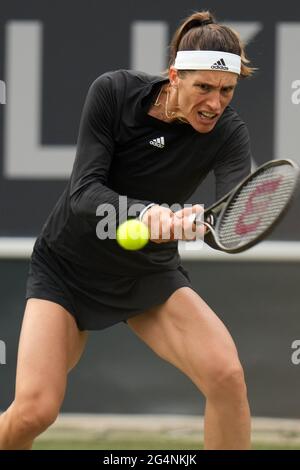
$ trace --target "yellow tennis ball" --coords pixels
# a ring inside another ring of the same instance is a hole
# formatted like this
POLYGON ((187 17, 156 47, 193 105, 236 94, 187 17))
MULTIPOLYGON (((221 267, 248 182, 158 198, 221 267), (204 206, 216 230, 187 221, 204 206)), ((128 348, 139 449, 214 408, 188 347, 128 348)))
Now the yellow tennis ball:
POLYGON ((144 223, 139 221, 135 219, 131 219, 123 223, 119 226, 117 230, 116 237, 117 241, 121 247, 127 250, 138 250, 144 247, 148 243, 149 239, 149 232, 148 228, 144 223))

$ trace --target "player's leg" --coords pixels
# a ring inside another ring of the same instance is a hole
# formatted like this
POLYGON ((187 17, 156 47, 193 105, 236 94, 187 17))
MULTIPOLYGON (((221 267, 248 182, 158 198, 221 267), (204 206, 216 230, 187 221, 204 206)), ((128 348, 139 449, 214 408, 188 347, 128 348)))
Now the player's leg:
POLYGON ((163 304, 128 320, 128 324, 139 337, 162 358, 171 363, 186 374, 206 397, 205 428, 205 449, 246 449, 250 447, 250 415, 243 372, 233 340, 222 322, 199 296, 192 289, 185 287, 179 289, 163 304))
POLYGON ((57 416, 65 393, 67 372, 76 364, 80 357, 85 345, 87 334, 78 330, 75 320, 64 308, 57 304, 49 301, 36 299, 29 299, 27 303, 23 321, 19 344, 15 399, 7 411, 0 416, 0 449, 30 449, 33 439, 53 423, 57 416))

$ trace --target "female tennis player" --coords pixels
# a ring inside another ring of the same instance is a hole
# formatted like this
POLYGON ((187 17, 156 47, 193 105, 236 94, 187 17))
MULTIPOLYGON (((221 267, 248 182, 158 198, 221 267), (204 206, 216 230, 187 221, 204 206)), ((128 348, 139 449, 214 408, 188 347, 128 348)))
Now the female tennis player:
POLYGON ((186 232, 192 228, 191 212, 200 212, 201 208, 197 205, 174 212, 169 207, 176 203, 183 205, 210 171, 216 175, 216 198, 228 192, 250 172, 250 145, 246 125, 229 105, 239 80, 252 74, 241 40, 231 28, 216 23, 210 12, 197 12, 185 20, 176 31, 171 43, 171 58, 167 76, 151 76, 144 73, 122 70, 107 73, 97 78, 89 90, 81 119, 75 164, 68 185, 45 224, 36 242, 31 259, 27 288, 27 302, 20 338, 16 382, 15 400, 0 419, 0 449, 30 449, 35 438, 55 421, 64 397, 68 371, 76 365, 84 348, 88 330, 99 330, 123 321, 160 357, 172 364, 189 377, 206 398, 204 445, 206 449, 247 449, 250 445, 250 415, 243 372, 233 340, 223 323, 193 289, 187 273, 182 267, 177 247, 178 241, 172 236, 175 227, 182 226, 182 239, 187 239, 186 232), (129 209, 140 203, 141 210, 136 215, 151 228, 151 240, 143 249, 134 252, 122 249, 114 239, 96 236, 101 210, 112 206, 119 221, 126 220, 129 209), (121 195, 127 197, 128 207, 125 211, 119 203, 121 195), (157 237, 152 236, 153 227, 160 233, 157 237), (166 228, 170 229, 170 237, 165 239, 166 228))

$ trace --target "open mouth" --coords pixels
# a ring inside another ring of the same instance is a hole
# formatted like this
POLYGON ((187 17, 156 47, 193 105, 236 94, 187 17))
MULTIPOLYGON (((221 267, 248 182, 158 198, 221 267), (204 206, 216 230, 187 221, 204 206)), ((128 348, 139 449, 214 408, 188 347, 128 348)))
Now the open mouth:
POLYGON ((198 111, 199 116, 204 119, 208 120, 212 120, 216 118, 217 116, 217 114, 215 113, 213 113, 205 111, 198 111))

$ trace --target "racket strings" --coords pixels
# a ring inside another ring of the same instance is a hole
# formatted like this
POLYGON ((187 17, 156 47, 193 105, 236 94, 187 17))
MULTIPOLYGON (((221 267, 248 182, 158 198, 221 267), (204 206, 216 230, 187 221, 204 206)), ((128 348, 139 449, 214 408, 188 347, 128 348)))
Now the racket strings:
POLYGON ((291 165, 269 167, 252 177, 246 184, 242 186, 238 192, 228 205, 219 222, 218 233, 219 240, 224 247, 231 249, 247 244, 254 240, 271 227, 288 203, 293 193, 296 181, 295 169, 291 165))

